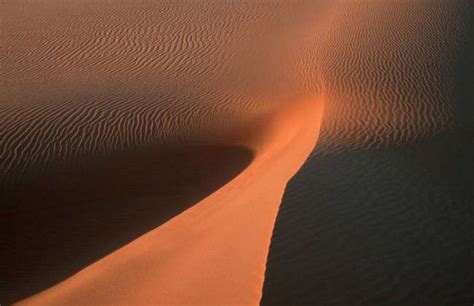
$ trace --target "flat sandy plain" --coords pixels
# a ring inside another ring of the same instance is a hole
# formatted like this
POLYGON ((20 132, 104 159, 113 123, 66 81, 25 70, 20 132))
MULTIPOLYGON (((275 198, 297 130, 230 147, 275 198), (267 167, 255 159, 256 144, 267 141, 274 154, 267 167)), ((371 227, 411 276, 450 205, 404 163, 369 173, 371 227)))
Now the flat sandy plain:
POLYGON ((365 1, 334 1, 72 0, 8 0, 1 2, 0 182, 2 258, 0 303, 30 305, 336 305, 471 305, 474 301, 474 190, 473 4, 469 0, 365 1))

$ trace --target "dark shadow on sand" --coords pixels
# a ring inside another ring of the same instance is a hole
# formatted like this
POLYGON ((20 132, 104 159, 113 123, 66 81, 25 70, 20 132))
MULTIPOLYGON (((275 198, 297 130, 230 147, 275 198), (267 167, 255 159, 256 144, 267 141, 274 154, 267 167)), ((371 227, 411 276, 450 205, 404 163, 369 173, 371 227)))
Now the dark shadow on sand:
POLYGON ((271 244, 261 305, 471 305, 474 300, 474 137, 473 43, 474 4, 469 3, 469 15, 465 38, 459 50, 455 90, 455 128, 422 142, 384 149, 353 150, 327 155, 315 153, 288 184, 277 219, 271 244))
POLYGON ((149 150, 108 157, 80 169, 73 167, 26 184, 10 187, 2 186, 1 200, 6 202, 2 209, 5 230, 2 241, 4 255, 1 279, 3 283, 2 304, 21 300, 57 283, 161 224, 185 210, 228 182, 242 171, 252 160, 253 154, 250 150, 240 147, 202 145, 149 150))
POLYGON ((327 156, 313 156, 287 186, 274 229, 267 265, 262 301, 262 305, 466 305, 474 300, 474 243, 474 191, 472 187, 474 180, 474 130, 459 129, 423 142, 396 148, 349 151, 327 156))

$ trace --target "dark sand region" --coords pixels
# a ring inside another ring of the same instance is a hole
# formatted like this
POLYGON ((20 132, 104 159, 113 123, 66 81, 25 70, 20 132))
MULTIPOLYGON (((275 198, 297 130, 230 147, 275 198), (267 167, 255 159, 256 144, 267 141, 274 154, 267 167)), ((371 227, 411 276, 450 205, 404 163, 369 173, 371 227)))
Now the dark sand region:
POLYGON ((328 156, 313 156, 289 183, 278 216, 269 255, 262 304, 267 305, 309 304, 344 305, 355 303, 385 305, 467 305, 473 300, 474 272, 473 254, 474 220, 474 193, 472 187, 474 168, 472 157, 474 153, 473 130, 460 130, 435 137, 429 141, 397 148, 356 150, 328 156))
MULTIPOLYGON (((365 97, 368 110, 372 99, 388 109, 405 101, 412 101, 411 112, 421 121, 430 122, 430 110, 440 101, 450 113, 449 128, 445 129, 440 124, 420 139, 409 137, 423 131, 422 125, 414 126, 398 124, 400 130, 381 137, 361 118, 353 118, 353 131, 345 131, 359 141, 336 142, 334 138, 344 139, 344 128, 327 121, 323 122, 319 144, 299 172, 288 184, 274 230, 267 266, 262 305, 470 305, 474 300, 474 169, 473 48, 473 6, 469 1, 441 2, 424 2, 420 11, 413 9, 409 12, 415 19, 417 14, 438 11, 430 21, 425 23, 425 29, 437 29, 432 23, 440 23, 439 28, 430 34, 431 46, 440 45, 439 57, 423 70, 418 70, 428 82, 429 87, 421 86, 423 82, 412 80, 404 86, 406 92, 391 92, 389 87, 371 87, 365 97), (448 27, 444 20, 459 24, 457 31, 447 36, 438 30, 448 27), (427 112, 412 112, 425 102, 427 112), (441 71, 436 72, 437 63, 448 64, 441 71), (442 97, 433 96, 437 90, 442 97), (424 94, 419 96, 423 88, 427 88, 424 94)), ((400 53, 406 58, 417 41, 408 41, 400 53)), ((370 56, 373 63, 390 45, 389 41, 370 56)), ((403 108, 393 108, 396 117, 404 118, 403 108)), ((414 59, 420 61, 430 56, 420 55, 414 59)), ((403 13, 396 11, 398 7, 392 7, 394 14, 403 13)), ((405 24, 409 26, 411 20, 405 19, 405 24)), ((339 104, 339 113, 345 108, 339 104)), ((360 60, 354 54, 354 62, 360 60)))
POLYGON ((245 147, 209 145, 190 145, 178 147, 165 147, 118 154, 89 162, 87 168, 71 167, 62 167, 59 173, 50 173, 22 183, 4 187, 0 195, 6 205, 2 212, 7 224, 6 232, 2 233, 2 243, 9 255, 1 279, 7 284, 5 294, 1 300, 7 303, 20 300, 56 284, 103 257, 158 226, 187 209, 221 187, 241 172, 252 160, 253 152, 245 147))

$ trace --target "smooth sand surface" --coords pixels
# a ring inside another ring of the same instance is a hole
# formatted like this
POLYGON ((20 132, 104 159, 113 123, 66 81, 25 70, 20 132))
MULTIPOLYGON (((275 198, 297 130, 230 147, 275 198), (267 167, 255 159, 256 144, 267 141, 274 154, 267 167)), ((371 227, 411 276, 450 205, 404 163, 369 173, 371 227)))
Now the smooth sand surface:
POLYGON ((3 246, 1 302, 34 305, 250 305, 260 304, 307 305, 398 305, 472 302, 472 239, 473 235, 472 152, 473 127, 470 84, 472 61, 467 60, 472 8, 468 1, 242 1, 20 0, 1 3, 2 33, 0 128, 0 172, 3 246))

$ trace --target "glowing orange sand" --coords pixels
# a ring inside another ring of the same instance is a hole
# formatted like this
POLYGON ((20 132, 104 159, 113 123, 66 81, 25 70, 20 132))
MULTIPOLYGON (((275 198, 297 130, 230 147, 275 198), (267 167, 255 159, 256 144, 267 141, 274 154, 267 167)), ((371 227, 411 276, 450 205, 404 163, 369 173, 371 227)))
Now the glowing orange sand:
POLYGON ((313 147, 319 131, 322 108, 319 99, 300 102, 287 110, 283 110, 270 119, 263 119, 266 123, 265 131, 258 142, 252 141, 243 144, 251 145, 257 152, 255 160, 235 179, 190 209, 154 230, 92 265, 60 284, 20 303, 24 305, 57 305, 112 304, 116 305, 145 304, 237 304, 241 305, 258 304, 260 299, 266 260, 273 226, 284 189, 289 178, 298 170, 313 147))

